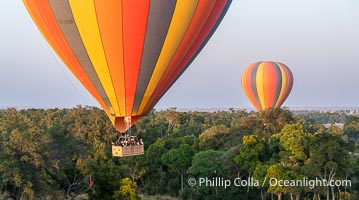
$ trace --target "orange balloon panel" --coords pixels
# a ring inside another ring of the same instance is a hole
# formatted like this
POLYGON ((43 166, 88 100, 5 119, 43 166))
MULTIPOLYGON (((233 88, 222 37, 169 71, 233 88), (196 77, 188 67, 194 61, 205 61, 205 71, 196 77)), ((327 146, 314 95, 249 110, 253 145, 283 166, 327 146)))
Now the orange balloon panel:
POLYGON ((217 28, 231 3, 232 0, 92 0, 23 0, 33 20, 48 42, 72 72, 88 90, 104 109, 118 131, 125 131, 143 115, 149 112, 162 96, 179 77, 199 53, 217 28))
POLYGON ((271 62, 267 61, 263 62, 254 63, 247 67, 243 73, 242 78, 242 87, 246 95, 257 111, 264 110, 271 107, 275 108, 280 107, 289 95, 293 85, 293 77, 292 73, 289 68, 285 65, 281 63, 277 62, 271 62))

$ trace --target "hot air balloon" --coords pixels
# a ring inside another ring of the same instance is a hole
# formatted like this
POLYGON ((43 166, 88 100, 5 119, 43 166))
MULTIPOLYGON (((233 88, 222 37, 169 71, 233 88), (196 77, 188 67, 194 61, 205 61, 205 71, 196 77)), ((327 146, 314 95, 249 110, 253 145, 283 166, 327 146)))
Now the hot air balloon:
POLYGON ((292 73, 288 67, 280 62, 275 62, 266 61, 254 63, 248 66, 243 73, 242 78, 242 87, 246 95, 257 111, 261 111, 271 107, 276 108, 280 107, 289 95, 293 85, 293 77, 292 73))
MULTIPOLYGON (((133 125, 141 116, 146 115, 186 69, 208 41, 223 18, 232 0, 77 0, 22 0, 36 25, 50 45, 71 71, 102 107, 117 130, 123 133, 133 125)), ((143 145, 126 148, 122 148, 112 145, 113 156, 125 156, 143 154, 143 145)), ((130 142, 131 137, 121 138, 117 141, 130 142)))
POLYGON ((186 69, 208 41, 218 26, 225 14, 232 0, 78 0, 22 0, 36 25, 53 49, 77 78, 87 89, 102 107, 118 131, 124 132, 142 116, 148 114, 162 96, 186 69))

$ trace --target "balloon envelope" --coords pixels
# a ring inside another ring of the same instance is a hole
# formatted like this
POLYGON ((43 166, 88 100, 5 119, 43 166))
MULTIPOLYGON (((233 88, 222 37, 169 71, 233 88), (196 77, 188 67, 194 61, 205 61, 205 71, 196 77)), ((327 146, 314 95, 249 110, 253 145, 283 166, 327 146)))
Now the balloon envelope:
POLYGON ((260 62, 254 63, 248 66, 243 73, 242 78, 242 87, 246 95, 257 111, 264 110, 271 107, 276 108, 280 107, 289 95, 293 85, 293 77, 292 73, 289 68, 285 65, 279 62, 272 62, 266 61, 264 62, 260 62))
POLYGON ((229 7, 231 0, 81 0, 22 0, 38 28, 55 51, 72 72, 100 104, 111 120, 118 131, 126 131, 138 118, 149 112, 162 96, 184 71, 202 49, 216 29, 229 7))

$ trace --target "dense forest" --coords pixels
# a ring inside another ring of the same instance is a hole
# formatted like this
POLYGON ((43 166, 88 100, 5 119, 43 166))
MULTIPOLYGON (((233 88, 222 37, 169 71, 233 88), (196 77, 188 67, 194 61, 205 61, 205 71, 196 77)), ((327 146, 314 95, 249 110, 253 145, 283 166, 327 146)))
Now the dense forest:
POLYGON ((70 109, 26 109, 22 110, 10 109, 0 110, 0 199, 141 199, 164 196, 168 199, 242 199, 283 199, 306 199, 310 200, 329 199, 359 199, 359 117, 340 113, 318 113, 294 114, 286 109, 270 109, 259 113, 232 109, 227 111, 207 112, 178 112, 175 107, 162 111, 153 111, 147 116, 138 121, 130 130, 131 134, 136 135, 145 142, 145 155, 122 158, 113 158, 111 152, 111 143, 119 136, 102 110, 92 107, 78 107, 70 109), (265 181, 273 178, 288 180, 314 180, 318 178, 326 180, 350 180, 351 186, 274 186, 265 181), (200 185, 198 181, 204 179, 220 181, 231 180, 254 180, 260 183, 224 186, 213 184, 200 185), (336 126, 335 122, 344 123, 343 127, 336 126), (330 127, 324 127, 324 123, 331 123, 330 127), (196 185, 188 180, 195 180, 196 185))

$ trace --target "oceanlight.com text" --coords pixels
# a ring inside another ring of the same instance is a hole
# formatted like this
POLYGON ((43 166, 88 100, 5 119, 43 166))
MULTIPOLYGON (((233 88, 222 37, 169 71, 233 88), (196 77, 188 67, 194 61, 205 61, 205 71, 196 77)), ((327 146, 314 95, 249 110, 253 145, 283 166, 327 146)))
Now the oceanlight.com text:
POLYGON ((269 186, 274 187, 278 186, 283 187, 307 187, 311 189, 318 187, 351 187, 351 180, 327 180, 318 178, 312 179, 305 178, 301 179, 293 180, 286 180, 275 178, 266 178, 262 180, 258 180, 252 177, 248 177, 247 179, 238 178, 232 179, 234 180, 227 179, 223 177, 214 177, 210 178, 206 177, 196 179, 194 178, 189 178, 188 181, 189 186, 210 187, 222 187, 227 188, 232 186, 239 187, 262 187, 269 186))

